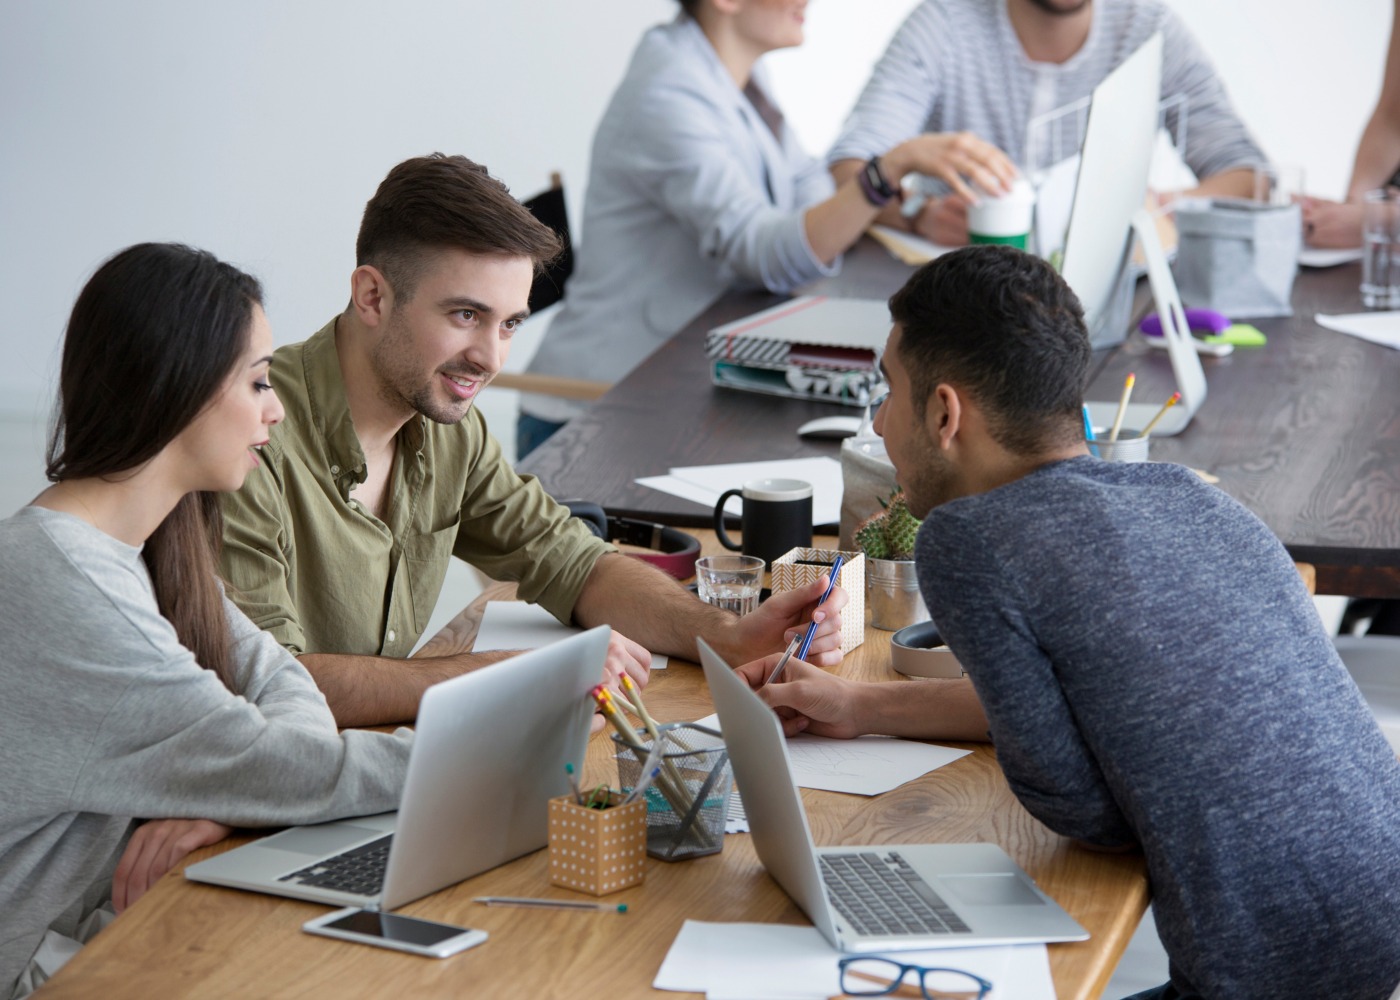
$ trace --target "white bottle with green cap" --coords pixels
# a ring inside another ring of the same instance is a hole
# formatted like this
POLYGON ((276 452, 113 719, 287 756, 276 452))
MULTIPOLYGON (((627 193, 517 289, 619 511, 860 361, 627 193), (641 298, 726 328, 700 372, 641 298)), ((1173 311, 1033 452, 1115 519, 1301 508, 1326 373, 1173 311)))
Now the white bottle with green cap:
POLYGON ((982 195, 978 204, 969 206, 967 211, 970 243, 975 244, 999 244, 1010 245, 1022 250, 1027 250, 1034 217, 1035 193, 1028 181, 1018 176, 1012 183, 1008 192, 999 196, 982 195))

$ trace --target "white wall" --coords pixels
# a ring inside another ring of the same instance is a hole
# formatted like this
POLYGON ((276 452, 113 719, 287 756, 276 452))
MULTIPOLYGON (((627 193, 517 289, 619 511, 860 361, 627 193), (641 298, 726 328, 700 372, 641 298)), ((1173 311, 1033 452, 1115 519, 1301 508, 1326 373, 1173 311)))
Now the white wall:
MULTIPOLYGON (((32 417, 46 408, 64 321, 76 293, 95 265, 118 248, 142 240, 184 239, 246 267, 264 279, 277 342, 301 340, 342 305, 360 211, 388 167, 405 157, 437 149, 478 158, 523 197, 544 186, 550 169, 563 169, 578 219, 592 130, 641 30, 675 10, 670 0, 534 0, 512 3, 459 0, 338 1, 246 0, 236 5, 181 0, 6 0, 0 43, 0 298, 6 313, 0 332, 0 412, 32 417)), ((1238 105, 1271 156, 1307 165, 1311 189, 1336 196, 1345 185, 1354 144, 1377 92, 1390 15, 1390 0, 1171 0, 1216 60, 1238 105)), ((815 0, 809 11, 808 44, 771 57, 779 101, 811 150, 828 146, 883 44, 915 0, 815 0)))

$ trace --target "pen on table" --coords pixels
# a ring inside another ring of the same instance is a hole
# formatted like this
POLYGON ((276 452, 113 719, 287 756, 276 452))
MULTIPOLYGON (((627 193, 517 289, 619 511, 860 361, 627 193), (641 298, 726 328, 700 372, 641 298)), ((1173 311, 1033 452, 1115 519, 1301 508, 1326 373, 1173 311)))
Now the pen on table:
POLYGON ((1094 443, 1095 435, 1093 429, 1089 408, 1086 404, 1082 404, 1082 412, 1086 441, 1088 444, 1090 452, 1094 457, 1099 457, 1099 451, 1097 447, 1094 443))
POLYGON ((786 664, 796 649, 799 643, 799 634, 794 634, 787 647, 774 669, 766 680, 765 684, 772 684, 780 677, 786 664))
MULTIPOLYGON (((832 564, 829 574, 829 582, 826 590, 818 602, 819 606, 825 603, 836 585, 844 558, 843 555, 838 554, 832 564)), ((798 659, 804 659, 808 653, 810 645, 814 637, 818 625, 814 620, 809 626, 797 654, 798 659)))
POLYGON ((476 897, 473 901, 490 906, 506 906, 584 910, 606 912, 627 913, 628 905, 584 901, 518 897, 489 897, 476 897))
POLYGON ((1124 387, 1111 429, 1108 438, 1109 442, 1116 442, 1118 437, 1135 381, 1135 374, 1131 372, 1126 377, 1124 387))
POLYGON ((1148 437, 1149 433, 1166 414, 1168 410, 1178 402, 1181 397, 1181 393, 1177 391, 1170 397, 1162 407, 1142 430, 1140 436, 1144 438, 1148 437))

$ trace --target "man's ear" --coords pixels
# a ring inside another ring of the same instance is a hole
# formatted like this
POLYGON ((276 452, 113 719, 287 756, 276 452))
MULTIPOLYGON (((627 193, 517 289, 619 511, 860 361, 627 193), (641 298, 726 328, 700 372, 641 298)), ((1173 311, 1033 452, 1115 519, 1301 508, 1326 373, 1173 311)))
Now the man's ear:
POLYGON ((963 400, 955 388, 947 383, 940 383, 935 388, 928 401, 925 416, 926 430, 930 439, 936 443, 939 448, 946 451, 951 447, 961 429, 964 413, 963 400))
POLYGON ((356 268, 351 274, 351 306, 365 326, 376 329, 392 310, 394 299, 392 289, 381 271, 374 266, 366 264, 356 268))

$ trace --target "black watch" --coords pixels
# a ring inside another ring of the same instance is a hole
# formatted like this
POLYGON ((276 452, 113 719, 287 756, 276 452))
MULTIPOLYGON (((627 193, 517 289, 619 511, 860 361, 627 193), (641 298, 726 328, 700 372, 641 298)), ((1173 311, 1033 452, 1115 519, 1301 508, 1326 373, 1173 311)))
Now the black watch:
POLYGON ((890 183, 883 171, 878 157, 873 157, 865 163, 858 176, 858 183, 864 196, 870 204, 876 207, 883 207, 900 195, 899 189, 890 183))

